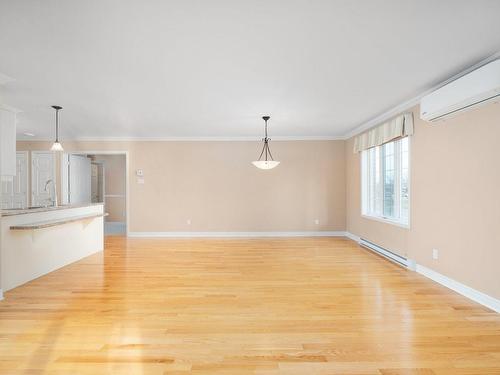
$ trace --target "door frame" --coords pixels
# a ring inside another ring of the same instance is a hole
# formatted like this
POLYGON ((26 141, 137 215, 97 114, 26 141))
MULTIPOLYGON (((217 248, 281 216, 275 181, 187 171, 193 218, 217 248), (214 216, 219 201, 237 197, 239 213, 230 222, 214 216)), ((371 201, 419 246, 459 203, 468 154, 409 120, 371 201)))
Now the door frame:
POLYGON ((105 169, 104 164, 101 162, 91 161, 91 166, 92 164, 100 166, 102 169, 102 175, 103 173, 102 180, 102 197, 104 204, 105 202, 105 186, 106 188, 105 169))
MULTIPOLYGON (((91 150, 87 151, 82 150, 80 151, 72 151, 61 153, 61 155, 59 156, 61 164, 61 187, 63 183, 63 176, 62 169, 64 166, 62 162, 63 154, 68 155, 72 154, 73 155, 124 155, 125 157, 125 195, 126 226, 126 236, 129 237, 130 219, 130 208, 129 169, 129 151, 97 151, 91 150)), ((68 176, 66 173, 66 180, 68 176)))

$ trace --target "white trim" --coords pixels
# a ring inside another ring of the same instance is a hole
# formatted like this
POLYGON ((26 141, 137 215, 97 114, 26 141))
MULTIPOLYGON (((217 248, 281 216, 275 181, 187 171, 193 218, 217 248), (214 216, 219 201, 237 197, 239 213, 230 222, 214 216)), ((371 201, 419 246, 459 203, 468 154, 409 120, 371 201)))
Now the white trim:
MULTIPOLYGON (((500 300, 467 286, 457 281, 419 264, 418 264, 413 260, 407 258, 407 267, 410 271, 414 271, 454 291, 463 296, 491 309, 496 312, 500 313, 500 300)), ((393 261, 390 257, 393 254, 375 245, 377 248, 369 248, 365 246, 365 248, 381 254, 388 260, 393 261), (380 250, 383 250, 389 254, 383 254, 380 250)), ((345 236, 359 243, 363 241, 361 238, 347 231, 346 230, 345 236)))
POLYGON ((366 214, 361 214, 361 217, 367 219, 376 221, 380 222, 397 226, 406 229, 410 229, 410 225, 405 223, 394 220, 389 219, 389 218, 374 216, 366 214))
MULTIPOLYGON (((102 198, 102 202, 104 205, 105 207, 106 201, 106 197, 105 193, 106 189, 106 173, 104 163, 101 161, 96 161, 92 160, 91 162, 91 166, 92 164, 97 166, 101 168, 102 172, 102 184, 101 188, 102 198)), ((99 174, 99 169, 98 172, 99 174)))
POLYGON ((104 194, 104 197, 107 198, 124 198, 127 196, 124 194, 104 194))
POLYGON ((485 294, 479 291, 465 285, 457 281, 419 264, 416 264, 416 272, 470 299, 499 313, 500 313, 500 300, 485 294))
MULTIPOLYGON (((191 137, 187 136, 185 137, 86 137, 66 138, 61 142, 84 142, 95 141, 118 142, 130 142, 134 141, 141 142, 159 142, 163 141, 184 142, 184 141, 188 142, 192 141, 196 142, 201 141, 250 141, 261 142, 263 137, 253 136, 221 136, 191 137)), ((326 136, 273 136, 271 141, 317 141, 346 140, 347 138, 341 135, 339 136, 330 135, 326 136)), ((22 135, 18 135, 18 141, 43 142, 53 141, 53 139, 45 138, 41 138, 33 139, 33 137, 29 137, 22 135)))
MULTIPOLYGON (((8 111, 11 112, 18 114, 18 113, 22 113, 23 111, 17 108, 11 106, 5 103, 1 103, 0 101, 0 109, 3 109, 8 111)), ((30 137, 27 137, 27 139, 30 139, 30 137)), ((16 122, 17 124, 17 119, 16 122)))
POLYGON ((440 83, 412 98, 384 112, 361 124, 343 136, 346 140, 390 119, 413 107, 418 104, 423 97, 453 81, 490 62, 499 58, 500 56, 500 51, 484 59, 444 81, 440 83))
POLYGON ((361 241, 360 237, 355 235, 351 233, 346 231, 345 234, 346 237, 358 243, 359 245, 360 239, 361 241))
POLYGON ((1 302, 4 298, 3 294, 3 290, 1 288, 0 291, 0 300, 1 302))
POLYGON ((211 238, 215 237, 224 238, 248 238, 271 237, 342 237, 346 236, 346 233, 342 231, 307 231, 299 232, 293 231, 295 232, 128 232, 128 237, 142 238, 146 237, 167 238, 211 238))

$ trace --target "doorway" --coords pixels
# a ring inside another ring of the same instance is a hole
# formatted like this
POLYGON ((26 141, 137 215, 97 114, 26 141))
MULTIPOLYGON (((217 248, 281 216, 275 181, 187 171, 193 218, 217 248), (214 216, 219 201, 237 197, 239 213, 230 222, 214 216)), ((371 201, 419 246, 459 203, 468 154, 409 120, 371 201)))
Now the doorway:
POLYGON ((62 181, 61 192, 63 203, 71 204, 104 203, 104 210, 107 214, 104 224, 104 235, 125 235, 127 230, 127 155, 123 152, 79 152, 62 155, 61 171, 62 181))

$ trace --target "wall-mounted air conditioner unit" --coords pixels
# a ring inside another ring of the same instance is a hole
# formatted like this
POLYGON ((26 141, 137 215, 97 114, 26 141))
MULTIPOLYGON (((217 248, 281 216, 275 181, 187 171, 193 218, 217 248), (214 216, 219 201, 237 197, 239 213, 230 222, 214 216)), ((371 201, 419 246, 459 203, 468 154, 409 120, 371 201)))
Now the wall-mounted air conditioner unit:
POLYGON ((463 111, 495 99, 500 100, 500 58, 482 66, 463 76, 447 84, 422 98, 420 105, 420 117, 426 121, 434 121, 442 119, 452 114, 463 111))

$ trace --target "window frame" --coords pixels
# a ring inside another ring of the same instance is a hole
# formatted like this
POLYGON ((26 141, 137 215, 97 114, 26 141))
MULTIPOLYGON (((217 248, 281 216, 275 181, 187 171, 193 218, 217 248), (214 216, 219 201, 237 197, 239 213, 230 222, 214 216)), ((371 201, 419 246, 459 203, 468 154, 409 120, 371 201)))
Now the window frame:
MULTIPOLYGON (((407 220, 395 219, 382 215, 373 214, 366 209, 370 203, 368 197, 368 183, 364 183, 368 172, 365 167, 368 163, 364 163, 364 159, 367 158, 367 153, 370 149, 362 151, 360 154, 360 165, 361 205, 360 210, 361 217, 367 219, 389 224, 407 229, 410 229, 411 217, 411 138, 413 137, 408 136, 408 163, 408 216, 407 220)), ((394 185, 400 193, 401 189, 401 173, 402 169, 401 165, 402 161, 400 157, 398 161, 395 157, 394 164, 398 166, 397 171, 395 169, 395 175, 397 174, 398 178, 394 185)), ((383 211, 383 179, 384 177, 383 168, 382 166, 380 171, 382 190, 382 213, 383 211)), ((398 198, 395 202, 395 208, 400 209, 401 198, 398 198)), ((382 157, 382 152, 380 152, 380 157, 382 157)), ((381 167, 384 162, 380 162, 381 167)), ((390 142, 396 142, 397 140, 390 142)))

